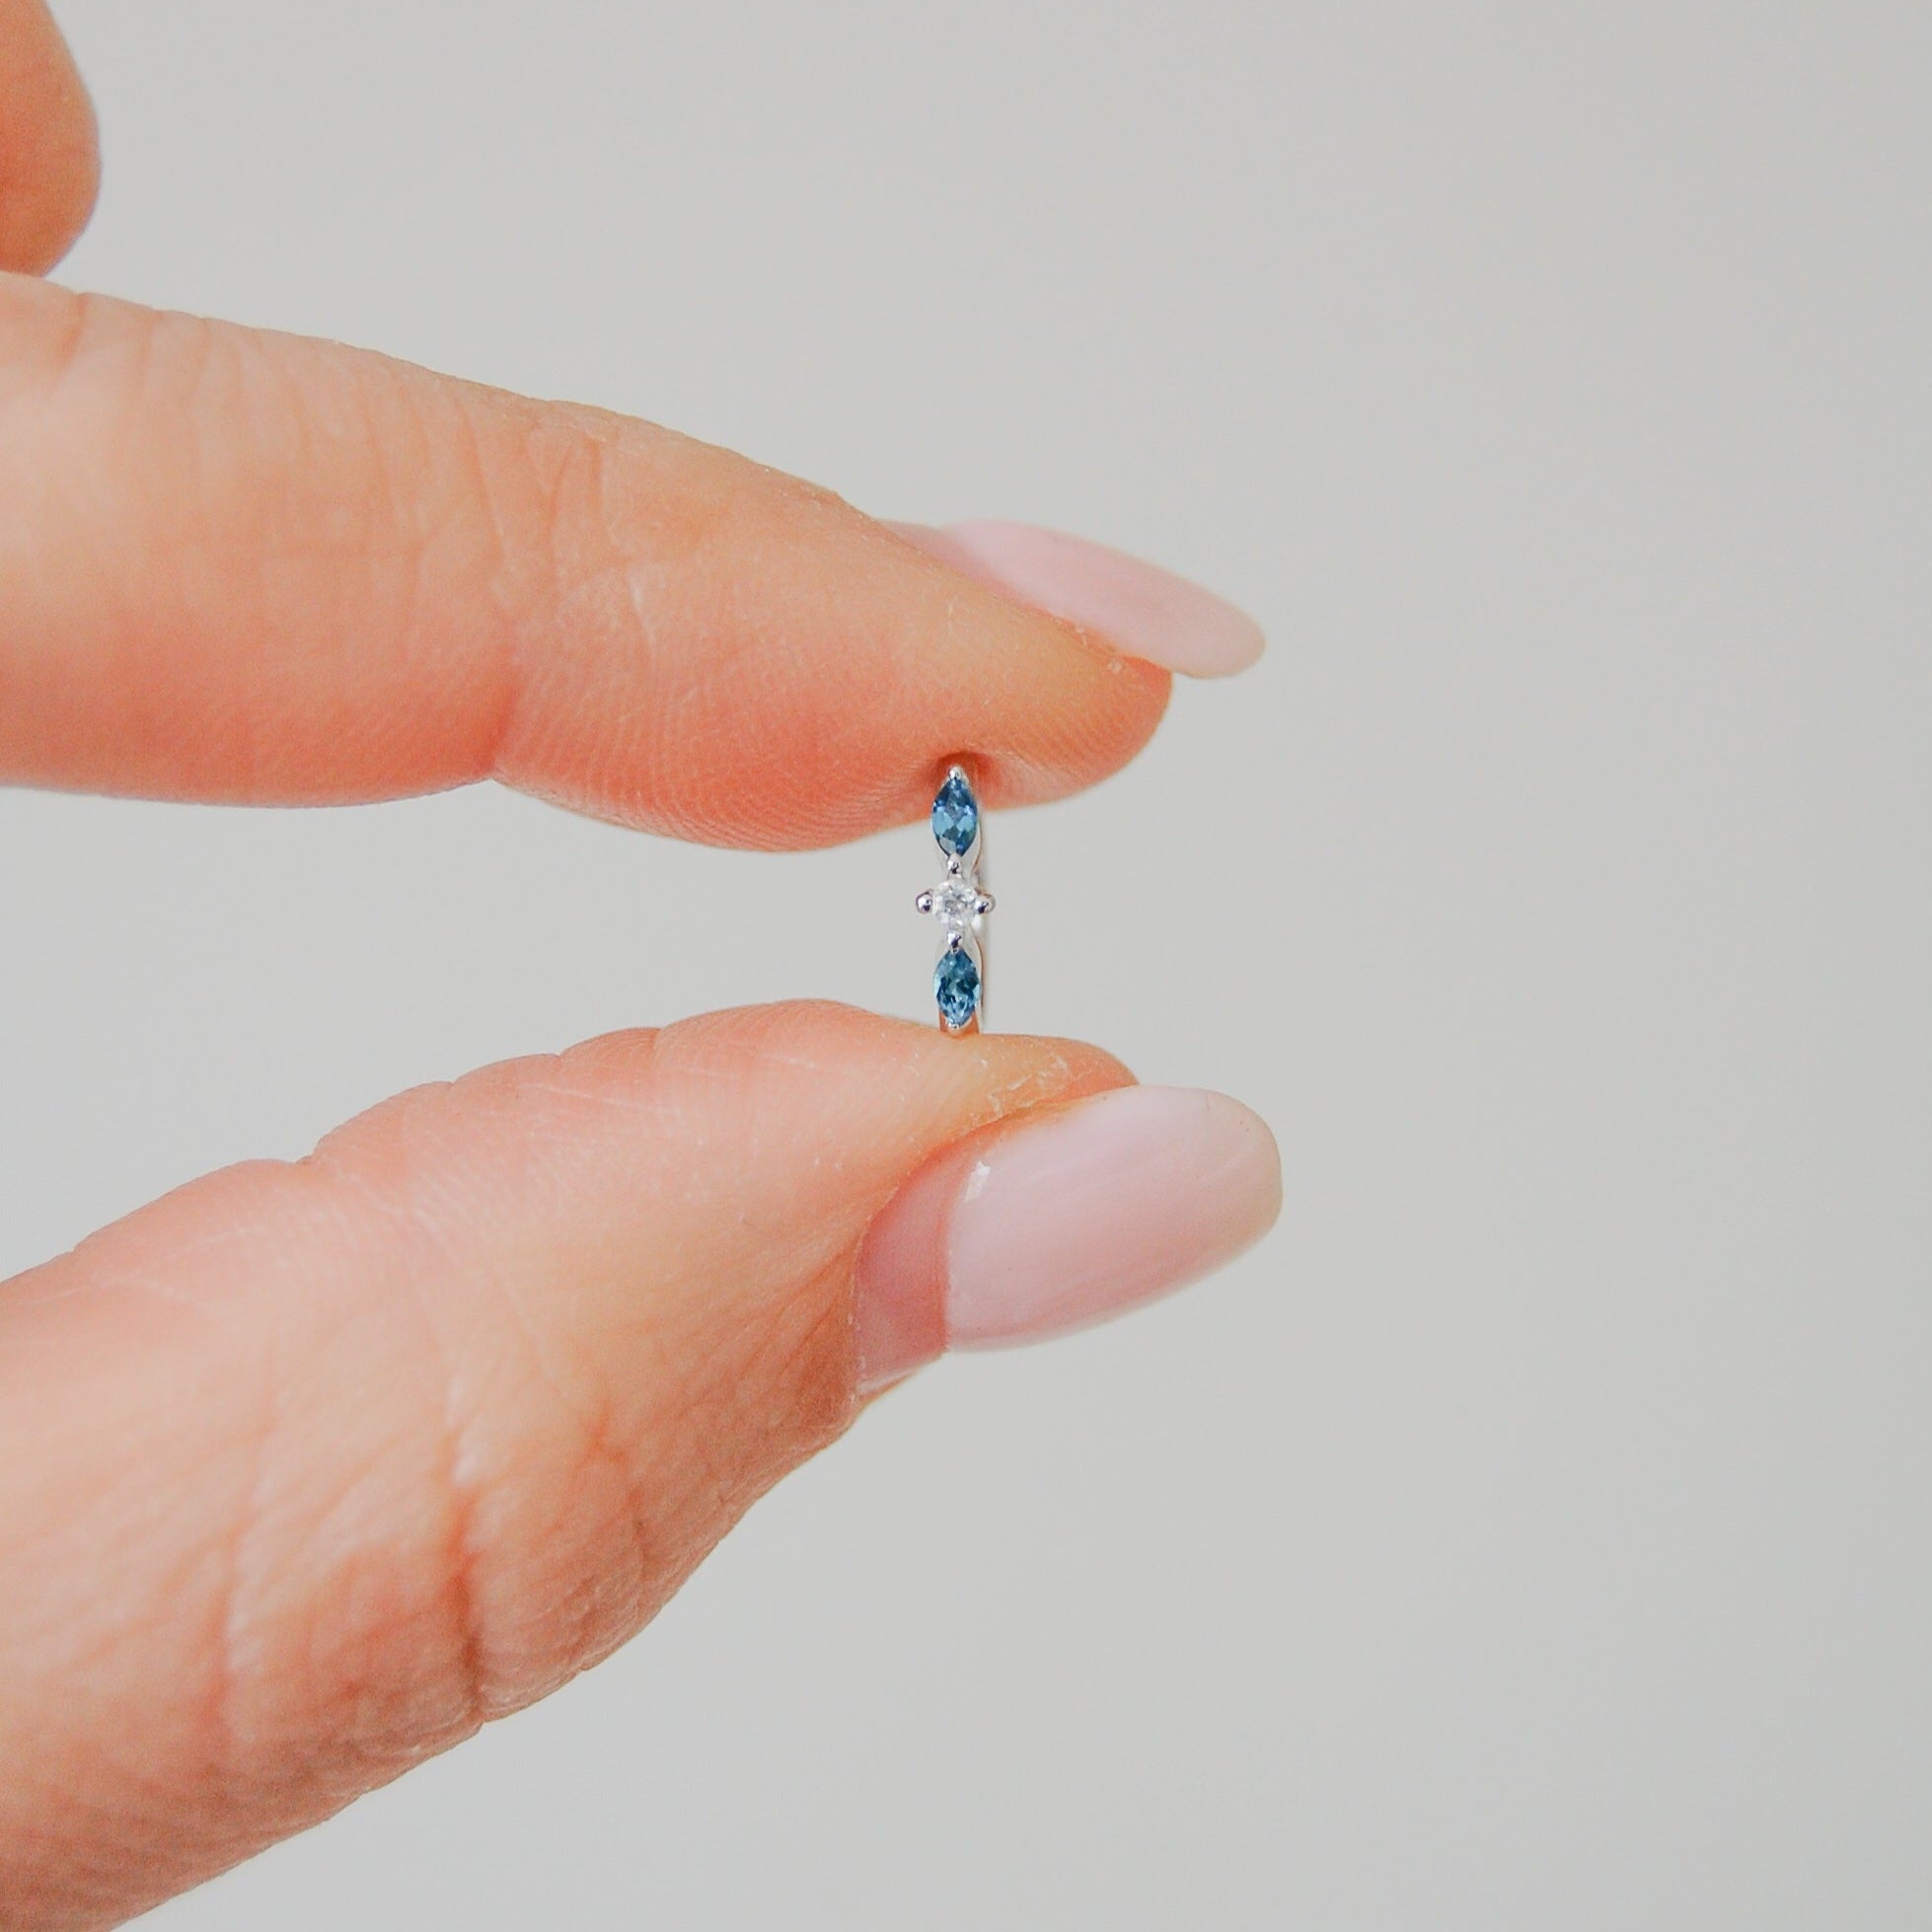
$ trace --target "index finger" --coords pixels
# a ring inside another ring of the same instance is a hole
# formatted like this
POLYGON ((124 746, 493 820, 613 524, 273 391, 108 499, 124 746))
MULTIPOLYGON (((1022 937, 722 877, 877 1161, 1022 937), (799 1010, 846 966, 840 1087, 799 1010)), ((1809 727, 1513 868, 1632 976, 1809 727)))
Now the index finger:
POLYGON ((0 0, 0 268, 39 273, 52 266, 71 246, 92 211, 99 176, 97 132, 92 108, 69 52, 42 0, 0 0))
MULTIPOLYGON (((340 346, 152 312, 11 277, 0 284, 0 777, 27 782, 166 796, 275 802, 368 799, 494 778, 599 816, 702 841, 777 849, 827 844, 919 816, 944 760, 973 754, 994 803, 1044 800, 1089 784, 1127 762, 1156 725, 1169 675, 1154 662, 1176 580, 1152 573, 1153 637, 1118 635, 1136 608, 1128 561, 1067 573, 1073 601, 1052 617, 1030 554, 1013 595, 989 588, 984 534, 972 554, 913 543, 820 489, 651 425, 573 406, 535 403, 340 346)), ((1194 592, 1210 625, 1228 623, 1226 607, 1194 592)))

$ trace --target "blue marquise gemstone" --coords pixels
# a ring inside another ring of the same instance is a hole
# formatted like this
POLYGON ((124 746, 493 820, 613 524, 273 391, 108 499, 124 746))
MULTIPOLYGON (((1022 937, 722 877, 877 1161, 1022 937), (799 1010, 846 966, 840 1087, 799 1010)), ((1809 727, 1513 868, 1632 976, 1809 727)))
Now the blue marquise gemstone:
POLYGON ((934 839, 941 849, 951 855, 962 857, 971 850, 978 835, 979 808, 971 787, 958 773, 950 774, 934 797, 931 814, 931 828, 934 839))
POLYGON ((934 994, 940 1013, 948 1027, 959 1029, 970 1021, 978 1007, 981 991, 981 974, 972 956, 957 945, 947 947, 936 966, 934 976, 934 994))

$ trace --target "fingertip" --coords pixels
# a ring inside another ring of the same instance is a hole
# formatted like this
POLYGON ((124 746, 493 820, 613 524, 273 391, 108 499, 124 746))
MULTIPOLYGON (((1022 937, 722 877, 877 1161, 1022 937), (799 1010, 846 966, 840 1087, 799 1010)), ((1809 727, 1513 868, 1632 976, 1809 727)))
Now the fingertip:
POLYGON ((42 275, 59 262, 82 233, 95 207, 100 186, 99 131, 92 102, 65 42, 40 0, 0 0, 0 270, 42 275))

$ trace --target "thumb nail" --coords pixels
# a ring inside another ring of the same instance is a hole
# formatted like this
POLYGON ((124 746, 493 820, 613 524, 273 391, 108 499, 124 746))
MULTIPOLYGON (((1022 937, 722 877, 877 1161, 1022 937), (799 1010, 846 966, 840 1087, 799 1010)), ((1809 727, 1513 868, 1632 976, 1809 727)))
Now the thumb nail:
POLYGON ((1095 1322, 1201 1277, 1244 1250, 1274 1223, 1281 1200, 1279 1158, 1272 1135, 1257 1115, 1227 1096, 1202 1090, 1131 1086, 1015 1119, 943 1152, 911 1179, 878 1216, 861 1246, 856 1272, 855 1316, 860 1390, 877 1389, 949 1349, 1036 1341, 1095 1322))
POLYGON ((1213 678, 1239 672, 1260 658, 1264 636, 1254 620, 1214 593, 1174 573, 1090 541, 1031 525, 1000 521, 971 521, 938 528, 912 524, 890 525, 900 536, 965 575, 1102 637, 1124 653, 1194 677, 1213 678))

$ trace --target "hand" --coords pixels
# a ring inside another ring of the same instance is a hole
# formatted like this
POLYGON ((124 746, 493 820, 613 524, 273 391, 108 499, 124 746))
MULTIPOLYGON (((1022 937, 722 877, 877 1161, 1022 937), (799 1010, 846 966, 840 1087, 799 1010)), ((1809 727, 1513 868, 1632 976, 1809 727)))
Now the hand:
MULTIPOLYGON (((1059 1041, 961 1038, 830 1006, 791 1004, 619 1035, 402 1096, 334 1133, 303 1162, 250 1164, 192 1184, 0 1290, 0 1915, 8 1927, 106 1924, 216 1871, 564 1681, 638 1629, 757 1494, 847 1426, 867 1398, 953 1343, 1024 1339, 1100 1316, 1224 1261, 1272 1222, 1279 1176, 1266 1128, 1219 1095, 1138 1088, 1106 1054, 1059 1041)), ((491 778, 624 824, 718 844, 809 848, 920 816, 949 756, 972 752, 994 806, 1060 797, 1120 767, 1154 729, 1173 669, 1236 670, 1260 645, 1250 624, 1202 591, 1087 545, 1002 525, 897 534, 809 486, 642 423, 499 394, 358 352, 88 298, 0 272, 0 780, 160 796, 282 803, 380 798, 491 778)), ((73 239, 95 192, 86 100, 38 0, 0 0, 0 269, 40 270, 73 239)))

